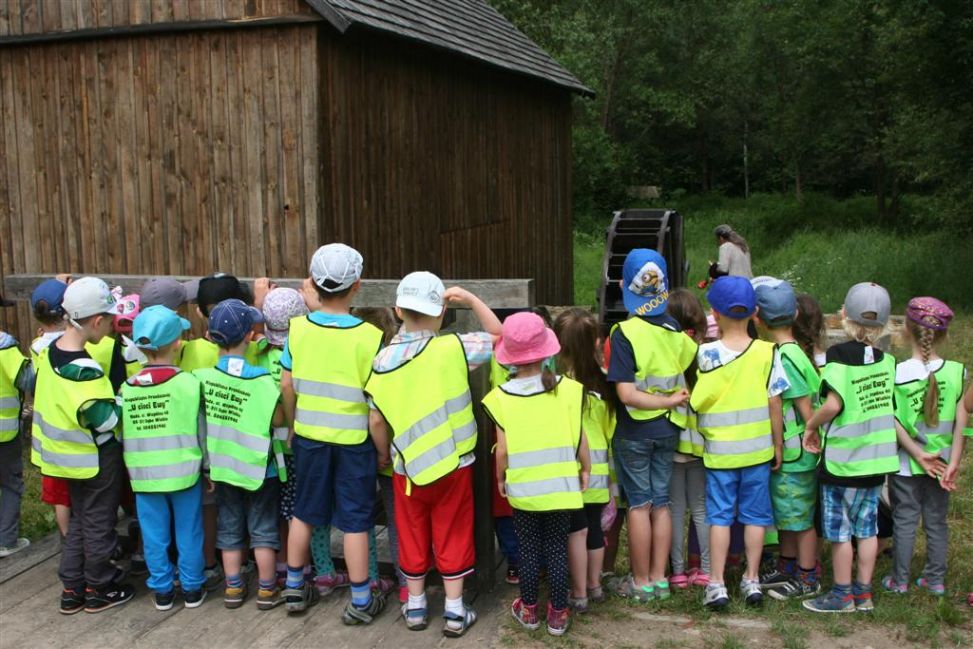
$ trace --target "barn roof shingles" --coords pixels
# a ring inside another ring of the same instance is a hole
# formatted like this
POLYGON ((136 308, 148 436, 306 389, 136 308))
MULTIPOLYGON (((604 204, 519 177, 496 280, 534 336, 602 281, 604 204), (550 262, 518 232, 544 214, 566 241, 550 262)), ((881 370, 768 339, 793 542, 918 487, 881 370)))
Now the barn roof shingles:
POLYGON ((350 26, 359 25, 445 49, 490 65, 543 80, 581 94, 592 95, 592 91, 493 8, 482 0, 312 0, 308 3, 343 32, 350 26), (341 16, 337 21, 332 11, 322 11, 322 3, 341 16))

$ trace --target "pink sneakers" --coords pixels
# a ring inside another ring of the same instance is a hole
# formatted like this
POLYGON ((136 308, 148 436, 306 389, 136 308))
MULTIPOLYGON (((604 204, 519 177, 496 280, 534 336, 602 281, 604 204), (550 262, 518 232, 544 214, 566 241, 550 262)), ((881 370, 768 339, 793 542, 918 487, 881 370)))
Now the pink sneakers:
POLYGON ((528 605, 524 604, 521 598, 516 598, 511 606, 511 612, 514 618, 525 628, 529 630, 537 630, 540 625, 537 615, 537 605, 528 605))

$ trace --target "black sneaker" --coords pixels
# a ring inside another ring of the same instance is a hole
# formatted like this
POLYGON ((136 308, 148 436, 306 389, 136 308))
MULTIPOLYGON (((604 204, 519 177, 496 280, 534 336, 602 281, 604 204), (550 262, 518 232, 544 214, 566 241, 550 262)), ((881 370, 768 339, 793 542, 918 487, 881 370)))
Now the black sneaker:
POLYGON ((125 603, 132 599, 135 592, 133 587, 127 584, 112 584, 101 590, 87 589, 85 595, 85 612, 90 613, 97 613, 125 603))
POLYGON ((788 584, 791 580, 793 576, 786 574, 775 568, 767 572, 762 573, 759 578, 760 589, 767 589, 779 587, 788 584))
POLYGON ((200 606, 206 598, 207 590, 202 588, 194 591, 188 591, 183 593, 184 604, 186 608, 195 608, 200 606))
POLYGON ((359 608, 349 601, 342 615, 342 622, 349 626, 372 623, 384 608, 386 601, 386 594, 378 590, 373 590, 370 603, 364 608, 359 608))
POLYGON ((809 597, 818 595, 821 590, 820 583, 816 582, 812 584, 795 577, 788 581, 786 584, 768 589, 767 594, 774 599, 782 601, 790 599, 803 599, 809 597))
POLYGON ((61 614, 69 615, 74 614, 85 608, 86 598, 83 589, 76 590, 72 589, 64 589, 61 594, 59 610, 61 614))
POLYGON ((318 602, 320 598, 320 594, 312 581, 306 580, 300 588, 286 588, 282 591, 281 596, 284 600, 288 614, 297 614, 301 613, 318 602))
POLYGON ((132 554, 129 565, 129 573, 133 576, 144 576, 148 574, 148 566, 142 554, 132 554))
POLYGON ((164 611, 170 610, 173 606, 175 598, 175 591, 174 589, 168 593, 155 593, 155 606, 157 610, 164 611))

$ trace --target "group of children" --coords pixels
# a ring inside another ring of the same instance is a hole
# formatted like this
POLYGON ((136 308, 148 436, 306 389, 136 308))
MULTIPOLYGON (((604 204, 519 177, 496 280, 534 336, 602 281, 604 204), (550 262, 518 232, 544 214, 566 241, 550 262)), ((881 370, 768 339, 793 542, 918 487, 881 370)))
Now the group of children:
POLYGON ((98 612, 130 601, 134 593, 117 561, 117 509, 129 499, 140 541, 131 565, 144 561, 157 609, 170 609, 179 591, 186 608, 199 607, 210 590, 223 587, 225 607, 238 609, 248 599, 254 570, 257 608, 300 613, 341 586, 352 592, 341 619, 347 625, 370 624, 397 586, 406 628, 427 628, 426 574, 435 567, 446 590, 443 635, 461 637, 478 619, 463 597, 464 579, 474 571, 472 470, 478 437, 468 371, 490 363, 492 389, 481 404, 495 426, 496 530, 509 565, 507 580, 520 586, 510 612, 524 627, 562 635, 573 611, 580 614, 612 592, 641 601, 669 598, 670 588, 705 587, 703 603, 714 609, 729 604, 725 569, 740 535, 746 559, 740 590, 745 603, 800 597, 811 612, 871 611, 879 493, 889 474, 895 542, 893 573, 880 581, 888 592, 905 593, 919 516, 927 535, 927 564, 917 586, 944 594, 948 493, 955 488, 972 391, 963 396, 964 368, 937 355, 953 314, 944 303, 929 297, 909 301, 906 328, 914 356, 900 364, 876 346, 888 328, 890 301, 885 289, 869 283, 852 286, 841 313, 849 341, 821 351, 822 319, 817 303, 774 278, 719 277, 707 293, 712 315, 688 290, 669 290, 665 259, 652 250, 634 249, 625 260, 621 291, 630 316, 603 339, 597 318, 583 309, 567 309, 552 322, 529 310, 500 319, 479 298, 424 271, 403 277, 392 309, 351 310, 362 276, 363 257, 345 244, 328 244, 314 254, 301 292, 258 281, 253 291, 230 275, 215 275, 186 285, 155 277, 137 295, 120 297, 98 278, 48 280, 36 289, 31 303, 41 328, 27 359, 10 336, 0 333, 0 555, 27 545, 18 537, 20 413, 27 394, 33 394, 31 458, 44 475, 44 500, 53 503, 63 538, 61 613, 98 612), (396 579, 377 574, 374 521, 384 507, 396 579), (483 331, 449 335, 440 333, 447 306, 470 308, 483 331), (821 538, 832 544, 833 589, 821 594, 818 556, 821 538), (613 578, 621 525, 628 525, 630 575, 613 578), (768 529, 779 534, 780 555, 775 568, 759 572, 768 529), (330 557, 331 527, 342 531, 347 572, 337 572, 330 557), (206 324, 206 336, 187 341, 189 303, 206 324), (550 583, 546 615, 537 612, 542 572, 550 583), (687 561, 683 545, 686 513, 697 548, 687 561))

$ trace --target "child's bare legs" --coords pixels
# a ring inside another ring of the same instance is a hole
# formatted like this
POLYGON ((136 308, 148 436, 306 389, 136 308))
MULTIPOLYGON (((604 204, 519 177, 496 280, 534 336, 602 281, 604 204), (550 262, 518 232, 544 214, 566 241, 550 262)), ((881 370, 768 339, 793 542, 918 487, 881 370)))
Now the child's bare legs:
POLYGON ((651 502, 642 506, 629 508, 627 517, 629 537, 629 554, 635 585, 639 587, 650 585, 650 562, 652 538, 651 502))
MULTIPOLYGON (((832 542, 832 556, 834 583, 840 585, 850 585, 852 578, 852 563, 854 554, 851 542, 832 542)), ((873 566, 874 564, 874 555, 873 557, 873 566)))
MULTIPOLYGON (((873 536, 865 539, 858 539, 857 548, 857 583, 864 585, 870 585, 872 582, 874 569, 876 562, 878 551, 878 544, 877 537, 873 536)), ((850 561, 849 563, 849 580, 850 578, 850 561)), ((849 583, 847 580, 841 583, 849 583)))
POLYGON ((368 532, 358 532, 356 533, 345 533, 344 538, 344 547, 345 559, 351 583, 355 584, 369 581, 369 555, 368 532))
POLYGON ((222 552, 223 565, 225 574, 229 576, 236 576, 241 574, 242 566, 245 560, 245 551, 237 549, 231 550, 224 549, 222 552))
POLYGON ((454 600, 463 597, 464 582, 464 578, 459 578, 457 579, 444 580, 444 587, 446 599, 450 599, 454 600))
MULTIPOLYGON (((589 571, 588 561, 589 557, 586 547, 587 528, 569 534, 568 549, 569 568, 571 579, 571 598, 585 598, 589 571)), ((600 562, 596 565, 601 566, 600 562)))
POLYGON ((603 564, 606 551, 604 547, 597 549, 587 551, 587 589, 596 589, 601 587, 601 568, 603 564))
MULTIPOLYGON (((817 552, 818 544, 818 537, 815 529, 812 527, 800 532, 789 532, 788 535, 793 535, 799 567, 805 570, 812 570, 816 567, 818 556, 817 552)), ((796 556, 788 554, 787 556, 796 556)))
POLYGON ((287 550, 288 564, 289 568, 298 567, 302 569, 308 562, 311 538, 313 527, 294 516, 291 521, 289 528, 287 540, 287 550))
POLYGON ((425 577, 419 579, 407 578, 407 585, 410 597, 422 597, 425 593, 425 577))
POLYGON ((259 547, 254 549, 254 554, 257 566, 258 577, 261 582, 268 583, 272 582, 276 583, 276 550, 268 547, 259 547))
POLYGON ((672 539, 672 522, 670 510, 667 506, 653 508, 650 515, 652 540, 651 549, 651 561, 649 575, 649 581, 655 582, 664 580, 670 552, 672 539))
POLYGON ((70 520, 71 508, 68 506, 56 504, 54 508, 56 522, 61 536, 63 537, 67 535, 69 520, 70 520))
POLYGON ((730 539, 731 535, 729 526, 715 525, 711 525, 709 537, 710 541, 710 551, 711 583, 718 584, 724 584, 724 577, 726 561, 730 545, 730 539))
POLYGON ((765 535, 765 528, 762 526, 750 525, 746 525, 744 531, 744 540, 747 563, 744 578, 750 580, 759 580, 759 571, 762 554, 765 535))

